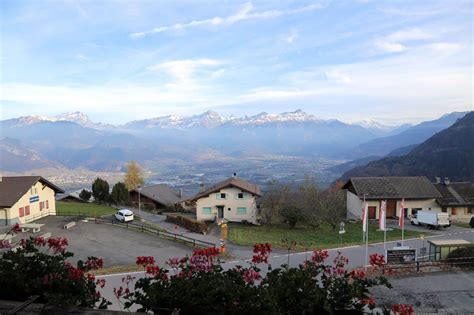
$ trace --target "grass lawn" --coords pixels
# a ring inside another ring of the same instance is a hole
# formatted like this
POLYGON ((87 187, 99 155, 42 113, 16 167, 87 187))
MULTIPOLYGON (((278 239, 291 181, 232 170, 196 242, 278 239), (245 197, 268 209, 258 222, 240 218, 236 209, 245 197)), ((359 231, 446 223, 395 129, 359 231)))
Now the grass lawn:
POLYGON ((459 227, 466 228, 470 228, 472 227, 468 224, 470 223, 458 221, 453 221, 452 224, 459 227))
MULTIPOLYGON (((346 232, 342 237, 342 241, 337 229, 335 233, 330 226, 325 224, 315 231, 310 227, 298 227, 291 229, 284 225, 264 226, 254 226, 232 225, 229 229, 229 240, 236 244, 250 246, 256 243, 262 243, 267 242, 271 244, 275 247, 284 247, 281 240, 286 239, 297 242, 297 249, 301 250, 310 249, 320 249, 337 247, 343 245, 351 245, 362 244, 362 230, 361 223, 356 223, 346 222, 345 227, 346 232)), ((369 224, 369 243, 383 242, 384 233, 380 231, 376 231, 379 225, 369 224)), ((401 230, 397 230, 387 231, 387 240, 397 240, 401 239, 401 230)), ((405 239, 418 237, 422 234, 428 234, 405 230, 405 239)))
POLYGON ((68 202, 57 201, 56 204, 56 210, 58 215, 65 214, 76 214, 80 213, 92 217, 96 216, 99 217, 101 216, 115 213, 117 210, 111 206, 105 205, 101 205, 93 203, 68 202))

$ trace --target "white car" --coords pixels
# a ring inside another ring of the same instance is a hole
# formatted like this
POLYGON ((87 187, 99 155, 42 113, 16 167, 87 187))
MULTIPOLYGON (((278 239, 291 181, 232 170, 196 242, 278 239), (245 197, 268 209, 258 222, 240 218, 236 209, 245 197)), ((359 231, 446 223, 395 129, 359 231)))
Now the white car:
POLYGON ((122 222, 128 222, 133 221, 134 217, 134 215, 132 211, 128 209, 122 209, 118 211, 117 211, 115 215, 116 219, 122 222))

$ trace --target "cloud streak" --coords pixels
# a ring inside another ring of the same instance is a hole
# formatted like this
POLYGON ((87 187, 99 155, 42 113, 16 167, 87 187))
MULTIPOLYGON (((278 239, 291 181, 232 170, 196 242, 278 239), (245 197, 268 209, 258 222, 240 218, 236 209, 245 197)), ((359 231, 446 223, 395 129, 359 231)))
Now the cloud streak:
POLYGON ((137 32, 130 34, 130 38, 142 38, 149 35, 170 31, 175 31, 184 30, 190 28, 205 26, 228 26, 244 21, 249 20, 268 19, 280 17, 286 15, 296 14, 304 12, 316 10, 322 7, 320 4, 313 4, 292 9, 286 10, 274 10, 258 11, 251 2, 247 2, 236 12, 234 14, 224 17, 217 16, 212 18, 199 20, 194 20, 190 22, 182 24, 183 23, 178 23, 171 25, 157 27, 147 31, 137 32))

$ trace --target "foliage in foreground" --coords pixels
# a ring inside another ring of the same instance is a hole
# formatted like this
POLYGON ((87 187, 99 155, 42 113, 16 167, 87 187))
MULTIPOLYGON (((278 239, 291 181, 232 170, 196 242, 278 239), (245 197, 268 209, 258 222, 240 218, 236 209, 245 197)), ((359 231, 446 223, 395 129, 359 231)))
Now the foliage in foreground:
MULTIPOLYGON (((106 308, 109 302, 100 296, 100 292, 96 291, 98 286, 103 287, 105 283, 104 279, 97 280, 89 271, 102 268, 103 262, 102 258, 89 257, 87 261, 79 261, 75 267, 67 260, 74 255, 66 250, 68 243, 65 238, 50 238, 46 240, 41 237, 22 239, 18 248, 12 250, 7 242, 1 241, 0 248, 6 250, 0 257, 0 300, 7 300, 26 301, 30 296, 39 295, 37 302, 67 307, 73 306, 106 308)), ((20 229, 16 224, 8 233, 16 233, 20 229)))
POLYGON ((293 269, 288 266, 274 269, 267 263, 272 247, 268 244, 255 244, 254 255, 248 267, 238 266, 224 271, 218 256, 218 250, 214 248, 197 250, 189 257, 171 259, 167 263, 171 269, 156 267, 154 257, 138 257, 137 264, 143 266, 147 276, 136 281, 134 290, 129 287, 133 279, 125 278, 126 287, 121 287, 115 290, 116 297, 128 308, 135 304, 139 306, 141 312, 152 311, 156 314, 169 314, 176 310, 181 314, 330 314, 340 310, 351 310, 360 312, 375 308, 375 302, 369 291, 370 287, 381 285, 391 287, 384 275, 387 271, 383 256, 376 254, 371 256, 371 266, 368 271, 358 269, 350 271, 346 269, 348 260, 339 253, 330 265, 324 263, 328 256, 328 251, 315 251, 310 259, 293 269), (261 265, 267 268, 267 274, 262 274, 261 265))

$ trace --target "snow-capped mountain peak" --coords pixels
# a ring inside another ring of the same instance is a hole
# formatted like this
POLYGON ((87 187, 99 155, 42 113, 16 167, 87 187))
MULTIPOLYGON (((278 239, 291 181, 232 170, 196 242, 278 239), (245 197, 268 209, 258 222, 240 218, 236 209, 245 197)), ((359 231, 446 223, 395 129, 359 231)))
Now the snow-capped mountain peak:
POLYGON ((29 125, 44 122, 73 122, 85 127, 97 129, 112 128, 114 126, 100 123, 95 123, 91 121, 87 115, 81 112, 77 111, 75 112, 64 113, 56 116, 44 116, 36 115, 19 117, 19 118, 11 120, 12 125, 20 126, 23 125, 29 125))

